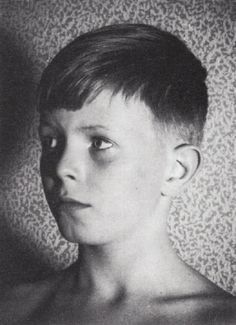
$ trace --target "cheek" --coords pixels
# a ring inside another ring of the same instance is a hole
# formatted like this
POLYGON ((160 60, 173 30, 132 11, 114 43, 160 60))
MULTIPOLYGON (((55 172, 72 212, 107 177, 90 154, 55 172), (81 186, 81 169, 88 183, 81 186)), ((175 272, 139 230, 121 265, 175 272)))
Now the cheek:
MULTIPOLYGON (((143 162, 143 165, 134 172, 133 177, 134 181, 132 186, 131 184, 130 192, 133 188, 134 199, 142 205, 149 206, 151 207, 157 200, 160 196, 163 179, 163 173, 160 173, 160 170, 154 165, 147 163, 143 162)), ((129 185, 127 183, 127 188, 129 185)))
POLYGON ((114 210, 121 211, 128 210, 137 212, 141 209, 152 209, 154 205, 160 196, 161 186, 163 179, 163 174, 156 166, 156 165, 144 160, 144 161, 138 160, 129 165, 127 163, 122 166, 111 168, 107 173, 102 175, 98 173, 99 176, 93 179, 96 183, 96 191, 103 206, 114 210))
POLYGON ((47 176, 42 176, 42 182, 44 190, 46 193, 49 192, 51 192, 52 191, 54 187, 54 183, 53 179, 47 176))
POLYGON ((48 193, 52 193, 53 189, 54 191, 55 183, 50 166, 52 166, 47 162, 45 160, 41 159, 40 164, 40 171, 42 182, 43 187, 47 200, 49 199, 48 197, 48 193))

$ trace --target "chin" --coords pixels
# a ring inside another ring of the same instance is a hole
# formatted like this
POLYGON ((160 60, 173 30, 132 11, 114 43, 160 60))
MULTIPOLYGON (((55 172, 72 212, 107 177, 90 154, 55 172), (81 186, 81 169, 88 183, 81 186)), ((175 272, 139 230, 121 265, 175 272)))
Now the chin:
POLYGON ((58 218, 57 220, 57 224, 60 232, 62 236, 63 237, 68 241, 72 243, 80 243, 81 240, 79 234, 78 230, 76 231, 72 225, 68 224, 68 222, 64 222, 58 218))
POLYGON ((107 243, 109 240, 100 234, 99 233, 95 228, 93 233, 91 227, 87 227, 83 225, 76 225, 74 224, 59 218, 57 221, 58 227, 61 234, 66 240, 72 243, 88 245, 101 245, 107 243))

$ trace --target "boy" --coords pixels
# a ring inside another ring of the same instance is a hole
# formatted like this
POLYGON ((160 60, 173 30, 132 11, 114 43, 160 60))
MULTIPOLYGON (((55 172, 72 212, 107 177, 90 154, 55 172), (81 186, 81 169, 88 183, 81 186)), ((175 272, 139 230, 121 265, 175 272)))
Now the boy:
POLYGON ((67 240, 80 244, 79 261, 65 271, 37 284, 17 288, 4 296, 5 307, 1 324, 96 324, 235 324, 234 299, 185 264, 174 252, 169 241, 166 229, 166 223, 172 196, 195 175, 199 167, 201 154, 198 147, 200 143, 207 112, 207 91, 205 83, 206 72, 199 62, 180 40, 166 32, 161 31, 152 26, 125 24, 105 27, 80 36, 60 52, 49 65, 42 77, 39 89, 40 135, 42 146, 41 172, 46 198, 62 234, 67 240))

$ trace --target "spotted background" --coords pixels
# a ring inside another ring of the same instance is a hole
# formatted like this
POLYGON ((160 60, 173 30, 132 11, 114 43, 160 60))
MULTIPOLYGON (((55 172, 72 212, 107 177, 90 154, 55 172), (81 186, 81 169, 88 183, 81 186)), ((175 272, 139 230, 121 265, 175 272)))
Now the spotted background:
POLYGON ((178 0, 174 1, 154 0, 7 0, 0 0, 0 92, 0 265, 0 274, 3 282, 12 281, 32 280, 43 276, 52 269, 63 269, 77 258, 77 246, 67 243, 60 235, 46 204, 39 175, 39 164, 40 148, 37 136, 37 124, 38 118, 34 105, 35 91, 41 72, 53 56, 65 45, 82 32, 107 24, 123 22, 141 22, 155 25, 182 37, 207 68, 209 72, 208 83, 210 102, 208 120, 202 149, 204 162, 203 168, 191 185, 174 201, 169 222, 169 230, 174 247, 183 259, 220 286, 230 292, 236 294, 236 267, 235 222, 234 218, 236 202, 234 147, 235 139, 235 79, 236 65, 233 50, 235 39, 233 0, 178 0))

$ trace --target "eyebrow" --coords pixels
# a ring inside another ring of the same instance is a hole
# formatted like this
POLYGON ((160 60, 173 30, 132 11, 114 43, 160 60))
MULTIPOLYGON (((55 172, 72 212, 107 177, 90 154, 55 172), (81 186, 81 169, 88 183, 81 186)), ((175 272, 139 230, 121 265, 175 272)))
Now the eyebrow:
POLYGON ((109 131, 109 128, 106 127, 102 125, 89 125, 87 126, 82 126, 75 129, 78 131, 82 131, 80 130, 84 131, 88 131, 92 130, 101 129, 108 131, 109 131))
MULTIPOLYGON (((107 127, 103 125, 95 124, 97 125, 88 125, 75 127, 75 132, 79 132, 84 131, 84 132, 89 131, 99 130, 99 129, 108 131, 111 130, 107 127)), ((46 120, 42 120, 40 121, 39 130, 42 126, 43 125, 45 127, 58 127, 58 125, 50 122, 46 120)))

